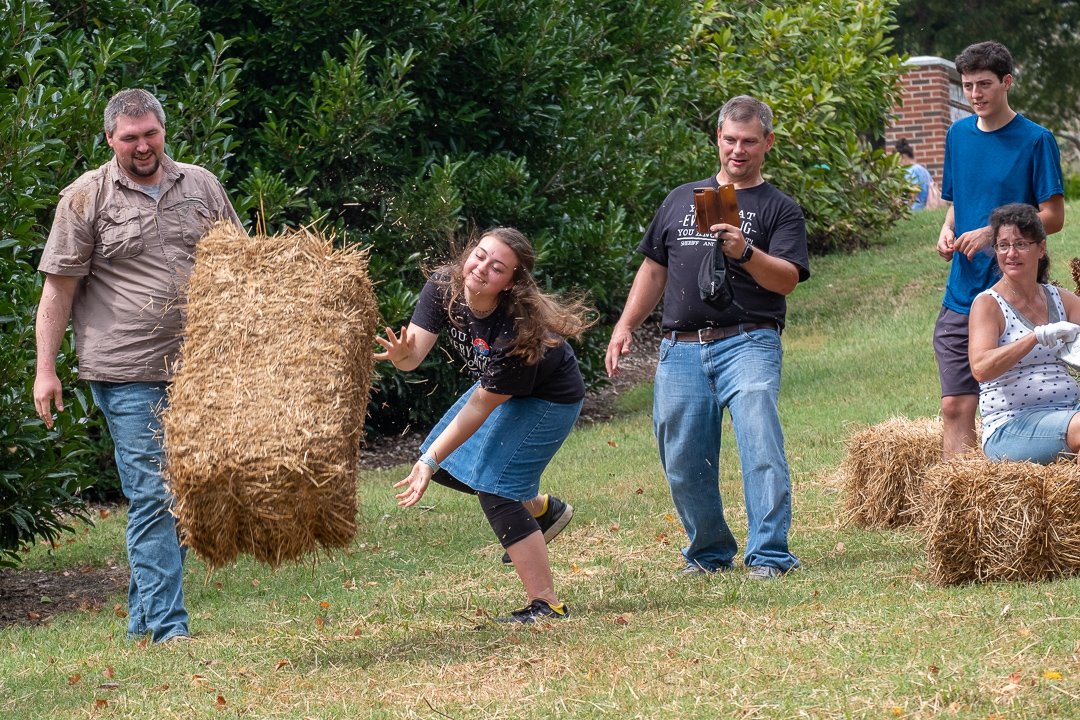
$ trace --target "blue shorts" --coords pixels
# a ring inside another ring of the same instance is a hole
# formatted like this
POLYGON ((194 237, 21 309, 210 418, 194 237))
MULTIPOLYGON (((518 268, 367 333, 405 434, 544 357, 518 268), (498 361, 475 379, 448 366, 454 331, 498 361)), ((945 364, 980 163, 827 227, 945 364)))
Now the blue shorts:
POLYGON ((1041 464, 1050 464, 1056 461, 1060 456, 1071 452, 1067 444, 1067 431, 1072 419, 1080 410, 1080 404, 1072 409, 1056 410, 1033 410, 1022 413, 995 429, 991 435, 984 440, 983 449, 988 459, 998 461, 1029 461, 1041 464))
MULTIPOLYGON (((474 490, 522 502, 533 499, 539 494, 540 477, 573 428, 583 403, 557 403, 533 397, 513 397, 497 407, 482 425, 457 449, 439 464, 455 478, 474 490)), ((466 403, 478 384, 473 384, 444 415, 422 444, 421 451, 426 451, 466 403)))

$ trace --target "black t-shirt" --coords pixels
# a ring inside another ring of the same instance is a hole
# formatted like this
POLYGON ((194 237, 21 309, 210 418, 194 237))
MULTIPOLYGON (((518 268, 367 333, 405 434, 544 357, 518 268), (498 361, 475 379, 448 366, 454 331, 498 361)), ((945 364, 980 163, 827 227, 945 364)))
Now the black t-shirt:
MULTIPOLYGON (((740 264, 729 259, 728 266, 734 293, 734 303, 721 312, 699 299, 698 272, 706 252, 716 243, 712 235, 700 235, 696 229, 692 189, 699 187, 718 187, 718 180, 714 177, 682 185, 671 191, 657 212, 637 251, 668 269, 668 276, 663 301, 662 327, 664 331, 692 331, 713 326, 727 326, 745 322, 775 322, 783 329, 785 322, 786 296, 761 288, 740 264)), ((750 245, 773 256, 792 262, 798 267, 800 283, 810 276, 804 217, 801 209, 794 200, 767 182, 752 188, 736 190, 742 231, 750 245)))
POLYGON ((515 331, 513 320, 501 305, 489 316, 478 319, 464 302, 457 301, 452 308, 448 308, 448 290, 429 279, 422 291, 411 320, 415 325, 436 334, 446 327, 451 347, 464 362, 463 370, 480 382, 480 386, 493 393, 523 397, 535 397, 557 403, 575 403, 584 397, 585 387, 572 347, 564 340, 558 345, 549 348, 538 363, 529 366, 518 357, 508 355, 515 331), (451 310, 458 319, 457 325, 449 319, 451 310))

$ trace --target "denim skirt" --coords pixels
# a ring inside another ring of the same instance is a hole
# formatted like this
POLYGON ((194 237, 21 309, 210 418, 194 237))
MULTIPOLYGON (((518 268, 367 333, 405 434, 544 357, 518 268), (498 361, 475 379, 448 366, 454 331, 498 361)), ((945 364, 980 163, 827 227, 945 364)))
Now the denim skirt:
MULTIPOLYGON (((464 443, 441 462, 440 466, 455 478, 475 490, 522 502, 532 499, 539 494, 541 476, 550 461, 570 433, 582 408, 582 401, 571 403, 557 403, 533 397, 513 397, 497 407, 482 425, 464 443)), ((425 452, 464 406, 477 387, 477 383, 464 393, 444 415, 422 444, 421 450, 425 452)))

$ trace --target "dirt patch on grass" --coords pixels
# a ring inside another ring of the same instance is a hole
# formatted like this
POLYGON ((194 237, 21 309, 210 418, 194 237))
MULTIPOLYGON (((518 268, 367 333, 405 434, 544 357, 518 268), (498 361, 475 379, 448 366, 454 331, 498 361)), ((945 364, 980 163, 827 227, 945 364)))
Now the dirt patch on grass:
POLYGON ((85 567, 54 571, 0 569, 0 628, 18 624, 35 625, 47 623, 58 614, 79 611, 97 611, 112 597, 126 589, 130 572, 126 566, 111 565, 106 567, 85 567))

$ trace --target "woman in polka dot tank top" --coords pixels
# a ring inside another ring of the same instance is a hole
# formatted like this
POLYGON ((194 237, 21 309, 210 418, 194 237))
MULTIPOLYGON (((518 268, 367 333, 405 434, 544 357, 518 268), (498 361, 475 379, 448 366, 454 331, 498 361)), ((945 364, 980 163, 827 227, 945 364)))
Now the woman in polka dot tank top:
POLYGON ((1046 234, 1036 208, 1023 204, 1011 204, 997 208, 991 216, 992 245, 1003 277, 974 300, 970 316, 969 358, 973 374, 980 384, 979 407, 983 425, 983 450, 991 460, 1031 461, 1046 464, 1064 456, 1075 456, 1080 448, 1080 389, 1061 356, 1080 335, 1080 297, 1048 283, 1049 259, 1046 248, 1046 234))

